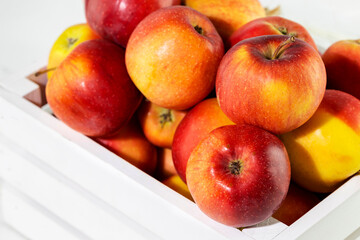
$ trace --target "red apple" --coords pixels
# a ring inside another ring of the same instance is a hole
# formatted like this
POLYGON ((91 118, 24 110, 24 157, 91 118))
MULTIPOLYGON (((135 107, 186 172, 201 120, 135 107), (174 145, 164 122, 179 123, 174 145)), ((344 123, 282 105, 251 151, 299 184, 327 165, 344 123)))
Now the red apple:
POLYGON ((299 39, 303 40, 308 43, 317 51, 317 46, 307 30, 301 25, 295 22, 288 19, 277 16, 267 16, 269 17, 259 18, 254 20, 247 23, 234 32, 231 36, 229 40, 231 46, 233 46, 240 41, 248 38, 266 35, 283 35, 294 36, 299 39))
POLYGON ((215 26, 217 30, 224 40, 227 41, 231 34, 243 25, 250 21, 260 17, 265 17, 266 15, 265 10, 261 4, 258 0, 193 0, 184 0, 185 4, 190 7, 200 12, 209 17, 215 26))
POLYGON ((288 151, 291 164, 292 178, 297 184, 308 190, 316 192, 326 193, 334 191, 340 186, 350 177, 360 170, 360 100, 347 93, 336 90, 326 90, 323 100, 313 116, 303 125, 296 129, 280 136, 288 151))
POLYGON ((87 22, 94 31, 104 38, 112 41, 124 47, 126 47, 129 38, 131 34, 140 21, 144 19, 149 14, 161 8, 180 4, 181 0, 85 0, 85 9, 87 22))
POLYGON ((222 60, 218 70, 216 82, 216 91, 220 107, 229 118, 236 123, 246 123, 258 126, 274 133, 282 133, 290 131, 302 125, 314 114, 324 95, 326 83, 326 74, 324 65, 320 56, 316 50, 307 43, 292 36, 270 35, 272 36, 261 36, 244 40, 229 50, 222 60))
POLYGON ((234 124, 222 111, 219 106, 216 98, 211 98, 203 101, 198 104, 192 109, 186 115, 179 125, 175 133, 172 148, 172 154, 174 165, 179 175, 184 182, 186 182, 186 168, 188 160, 192 151, 204 137, 213 130, 221 126, 234 124))
POLYGON ((157 146, 167 148, 171 148, 173 140, 174 135, 177 127, 186 114, 186 111, 174 110, 161 107, 155 104, 148 101, 144 101, 140 107, 138 111, 138 116, 141 126, 146 137, 151 143, 157 146))
POLYGON ((243 124, 239 125, 224 126, 214 130, 202 140, 192 152, 187 165, 186 173, 189 190, 196 203, 204 213, 218 222, 234 227, 244 227, 256 224, 270 217, 281 204, 287 193, 290 182, 290 165, 285 147, 277 137, 266 131, 257 127, 243 124))
POLYGON ((126 51, 126 66, 130 76, 135 84, 148 100, 162 107, 171 109, 182 110, 190 108, 203 99, 213 90, 214 86, 217 69, 224 52, 222 40, 211 22, 207 17, 188 7, 182 6, 175 6, 161 9, 147 16, 135 29, 129 40, 126 51))
POLYGON ((154 173, 157 163, 157 151, 156 147, 151 144, 145 137, 140 127, 138 122, 133 119, 127 125, 123 127, 114 135, 110 137, 102 138, 96 138, 95 140, 108 149, 135 166, 145 172, 151 175, 154 173))
POLYGON ((115 132, 128 122, 136 110, 142 100, 142 96, 132 82, 127 73, 124 60, 124 50, 120 47, 105 40, 99 39, 84 42, 77 46, 65 59, 60 65, 49 80, 46 87, 46 96, 49 104, 55 115, 66 124, 76 130, 86 135, 96 137, 111 134, 115 132))
POLYGON ((291 183, 286 197, 280 206, 272 216, 274 218, 284 223, 288 226, 292 224, 300 218, 319 203, 320 200, 315 193, 306 190, 298 186, 294 183, 291 183))
POLYGON ((323 60, 325 64, 328 79, 328 88, 340 90, 348 93, 360 99, 360 39, 356 40, 345 40, 339 41, 335 43, 328 48, 323 55, 323 60))

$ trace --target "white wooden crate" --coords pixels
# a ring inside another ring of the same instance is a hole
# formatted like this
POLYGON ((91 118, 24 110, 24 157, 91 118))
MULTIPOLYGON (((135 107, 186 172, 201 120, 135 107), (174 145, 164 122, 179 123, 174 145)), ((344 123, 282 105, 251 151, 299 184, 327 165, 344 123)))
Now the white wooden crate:
POLYGON ((320 234, 327 239, 336 236, 348 236, 360 226, 360 175, 355 176, 296 222, 289 227, 273 219, 269 219, 258 225, 241 231, 217 223, 207 217, 197 208, 195 204, 107 150, 89 138, 71 129, 47 112, 23 98, 0 87, 0 178, 2 182, 1 195, 1 212, 3 220, 23 234, 34 239, 104 239, 117 239, 122 236, 134 239, 253 239, 287 239, 304 235, 320 234), (335 226, 345 222, 346 226, 339 229, 335 226))
MULTIPOLYGON (((271 218, 258 225, 241 231, 220 224, 208 218, 193 203, 118 157, 90 139, 74 131, 42 109, 26 100, 24 96, 35 99, 39 96, 40 91, 38 86, 24 77, 40 67, 37 63, 22 69, 12 78, 0 79, 0 219, 29 239, 185 239, 346 239, 354 239, 360 235, 360 175, 356 175, 291 226, 287 226, 271 218)), ((331 22, 320 32, 321 26, 326 26, 325 21, 318 20, 317 24, 309 24, 310 17, 302 16, 301 11, 311 12, 319 6, 323 6, 330 18, 330 13, 340 16, 334 9, 339 7, 332 1, 333 5, 325 6, 322 0, 311 5, 311 1, 302 1, 298 7, 294 1, 264 1, 263 5, 273 7, 280 3, 283 15, 301 23, 309 29, 322 50, 333 42, 345 36, 354 37, 348 27, 338 34, 341 24, 336 25, 331 22)), ((352 0, 346 0, 353 5, 350 9, 360 9, 359 4, 352 0)), ((360 15, 349 14, 358 26, 360 15)))

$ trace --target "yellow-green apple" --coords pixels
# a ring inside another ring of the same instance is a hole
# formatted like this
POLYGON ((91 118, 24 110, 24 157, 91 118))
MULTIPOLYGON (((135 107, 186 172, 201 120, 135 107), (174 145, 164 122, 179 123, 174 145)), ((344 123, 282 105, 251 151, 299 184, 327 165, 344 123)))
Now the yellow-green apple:
POLYGON ((325 64, 327 75, 328 84, 327 87, 331 89, 335 89, 343 91, 348 93, 360 99, 360 39, 356 40, 342 40, 337 42, 333 44, 324 52, 323 56, 323 60, 325 64))
POLYGON ((219 33, 224 40, 226 42, 233 32, 234 32, 243 25, 252 20, 266 16, 265 10, 262 6, 258 0, 226 0, 228 1, 220 0, 185 0, 185 4, 190 7, 202 13, 210 18, 219 33))
POLYGON ((101 39, 96 39, 83 42, 74 49, 65 59, 60 65, 49 80, 46 87, 46 97, 49 104, 55 115, 66 124, 72 128, 86 135, 96 137, 102 136, 114 133, 127 123, 134 113, 141 102, 142 96, 129 77, 126 70, 124 58, 125 54, 124 50, 120 47, 108 41, 101 39))
POLYGON ((304 124, 316 110, 324 95, 326 84, 326 73, 324 64, 318 52, 307 43, 292 36, 266 35, 243 40, 230 49, 221 61, 217 74, 216 89, 219 104, 224 113, 235 123, 245 123, 255 125, 277 134, 290 131, 304 124))
POLYGON ((186 182, 186 168, 188 160, 192 151, 204 137, 216 128, 226 125, 232 125, 234 124, 222 111, 219 106, 216 98, 209 98, 199 103, 193 108, 189 111, 179 125, 176 131, 174 136, 174 140, 172 146, 172 154, 174 165, 179 175, 184 182, 186 182))
POLYGON ((162 181, 162 183, 169 187, 180 194, 192 201, 193 201, 193 199, 186 184, 184 183, 178 175, 174 175, 162 181))
POLYGON ((176 110, 161 107, 155 104, 148 101, 143 101, 142 105, 140 106, 138 112, 137 110, 139 120, 144 133, 147 139, 153 144, 157 146, 167 148, 171 148, 175 131, 177 127, 186 114, 186 111, 176 110))
POLYGON ((81 23, 83 24, 78 24, 70 26, 63 32, 61 34, 57 39, 53 45, 50 52, 48 60, 47 69, 47 75, 48 79, 50 79, 54 71, 72 50, 81 43, 88 40, 101 38, 95 33, 91 29, 86 23, 81 23))
POLYGON ((85 0, 85 12, 87 21, 92 29, 104 38, 112 41, 124 47, 126 47, 129 38, 131 34, 140 21, 146 17, 149 14, 161 8, 170 6, 180 4, 181 0, 85 0))
POLYGON ((296 185, 295 183, 291 182, 289 188, 288 192, 286 197, 280 206, 272 216, 274 218, 284 223, 289 226, 300 218, 320 202, 320 200, 315 193, 306 190, 296 185))
POLYGON ((156 147, 151 144, 145 137, 136 118, 131 120, 128 124, 123 127, 114 135, 110 137, 102 138, 96 138, 95 140, 108 149, 135 166, 145 172, 151 175, 154 173, 157 163, 157 151, 156 147))
POLYGON ((193 198, 200 209, 208 216, 221 223, 234 227, 244 227, 256 224, 270 217, 278 208, 286 196, 290 182, 290 165, 287 153, 284 145, 276 136, 262 129, 251 125, 241 124, 224 126, 214 130, 203 139, 196 147, 191 154, 187 166, 186 174, 188 187, 193 198))
POLYGON ((171 109, 182 110, 190 108, 203 99, 213 90, 214 86, 217 69, 224 52, 222 41, 211 22, 207 17, 188 7, 182 6, 172 6, 174 7, 163 8, 147 16, 136 28, 130 38, 126 50, 126 66, 130 76, 135 84, 148 100, 162 107, 171 109))
POLYGON ((305 124, 298 128, 280 136, 288 150, 292 171, 292 179, 301 186, 311 191, 324 193, 333 191, 343 183, 348 178, 360 170, 360 100, 347 93, 336 90, 326 90, 324 98, 316 112, 305 124))
POLYGON ((172 156, 172 150, 168 148, 159 148, 158 151, 158 162, 154 176, 156 178, 159 180, 162 180, 168 178, 173 175, 177 175, 177 173, 173 163, 172 156))
POLYGON ((229 40, 231 46, 233 46, 240 41, 248 38, 266 35, 281 35, 294 36, 299 39, 303 40, 308 43, 317 51, 317 47, 309 32, 300 24, 285 18, 277 16, 267 16, 269 17, 259 18, 254 20, 247 23, 234 32, 231 36, 229 40))

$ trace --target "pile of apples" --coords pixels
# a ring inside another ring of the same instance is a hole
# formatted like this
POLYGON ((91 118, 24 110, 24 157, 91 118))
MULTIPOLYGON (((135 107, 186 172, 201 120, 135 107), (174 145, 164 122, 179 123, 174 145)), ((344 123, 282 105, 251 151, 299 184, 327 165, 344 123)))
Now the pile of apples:
POLYGON ((334 43, 322 56, 308 31, 298 23, 277 16, 266 16, 265 10, 257 0, 186 0, 182 3, 178 0, 85 0, 85 6, 87 23, 71 26, 62 33, 51 50, 47 67, 48 81, 46 87, 47 100, 56 117, 72 128, 90 137, 132 164, 192 199, 205 214, 219 222, 234 227, 244 227, 256 224, 272 216, 289 225, 319 202, 319 193, 331 193, 360 169, 360 40, 346 40, 334 43))

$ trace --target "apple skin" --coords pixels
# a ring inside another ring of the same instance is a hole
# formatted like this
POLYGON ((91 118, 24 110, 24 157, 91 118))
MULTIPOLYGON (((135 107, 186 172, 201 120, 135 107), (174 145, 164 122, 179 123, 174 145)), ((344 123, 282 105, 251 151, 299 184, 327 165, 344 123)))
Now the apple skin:
POLYGON ((192 201, 194 201, 191 195, 187 186, 181 179, 178 175, 174 175, 162 181, 162 183, 169 187, 183 196, 187 198, 192 201))
POLYGON ((224 113, 235 123, 245 123, 258 126, 276 134, 288 132, 304 124, 312 115, 319 105, 324 95, 326 84, 326 72, 322 59, 316 50, 304 41, 292 37, 276 35, 270 35, 251 38, 241 41, 229 50, 223 58, 218 69, 216 84, 216 91, 219 104, 224 113), (275 52, 280 49, 279 54, 275 52), (277 56, 272 60, 273 55, 277 56))
POLYGON ((124 60, 124 50, 120 47, 108 41, 101 39, 86 41, 77 46, 65 59, 60 65, 48 81, 46 88, 46 97, 49 104, 55 115, 66 124, 72 128, 88 136, 97 137, 113 134, 129 121, 142 100, 142 96, 132 82, 127 73, 124 60))
POLYGON ((110 137, 102 138, 96 138, 95 140, 108 149, 114 153, 135 166, 141 170, 151 175, 153 174, 157 165, 157 148, 150 143, 145 137, 136 118, 130 121, 127 125, 123 127, 114 135, 110 137))
POLYGON ((286 196, 290 182, 290 165, 286 149, 280 140, 274 135, 258 127, 243 124, 226 126, 215 129, 201 141, 193 151, 189 159, 186 172, 188 188, 197 205, 206 215, 219 222, 232 227, 244 227, 256 224, 270 217, 280 205, 286 196))
POLYGON ((148 101, 143 101, 137 112, 141 127, 147 139, 153 144, 159 147, 167 148, 171 148, 173 140, 174 135, 177 127, 186 114, 186 111, 174 110, 161 107, 155 104, 148 101))
POLYGON ((247 23, 234 32, 231 36, 229 40, 231 46, 233 46, 237 43, 245 39, 259 36, 268 35, 284 35, 293 36, 304 41, 308 43, 316 50, 318 50, 316 45, 314 41, 308 31, 300 24, 295 22, 288 19, 277 16, 267 16, 269 17, 259 18, 254 20, 247 23))
POLYGON ((172 6, 174 7, 163 8, 147 16, 136 28, 131 36, 126 49, 126 66, 130 76, 135 84, 148 100, 162 107, 171 109, 180 110, 188 109, 205 98, 214 88, 216 73, 219 64, 224 53, 223 43, 212 23, 207 17, 188 7, 182 6, 172 6))
POLYGON ((297 184, 310 191, 324 193, 332 192, 342 184, 351 176, 360 170, 360 100, 347 93, 336 90, 326 90, 324 98, 314 115, 302 126, 292 131, 280 136, 288 151, 292 169, 292 178, 297 184))
POLYGON ((168 178, 174 175, 177 175, 177 172, 174 166, 172 156, 172 150, 168 148, 159 148, 158 151, 158 162, 154 176, 155 178, 159 180, 163 180, 168 178))
POLYGON ((289 226, 300 218, 319 203, 320 200, 315 193, 306 190, 291 182, 289 188, 288 192, 286 197, 280 206, 272 216, 274 218, 280 221, 289 226))
POLYGON ((140 21, 144 19, 149 14, 161 8, 170 6, 180 4, 181 0, 85 0, 85 12, 87 21, 91 28, 101 36, 118 44, 125 48, 131 34, 140 21))
POLYGON ((172 156, 175 168, 182 180, 186 183, 186 168, 188 160, 193 150, 203 138, 207 136, 210 132, 216 128, 227 125, 235 125, 222 111, 219 106, 216 98, 209 98, 199 103, 193 108, 189 111, 179 125, 175 133, 173 142, 172 147, 172 156))
POLYGON ((60 64, 73 49, 81 43, 88 40, 97 39, 101 38, 85 23, 81 23, 83 24, 78 24, 70 26, 63 32, 61 34, 57 39, 53 45, 50 52, 48 60, 47 68, 48 70, 47 74, 47 78, 50 79, 54 71, 55 70, 49 70, 59 66, 60 64))
POLYGON ((265 9, 262 6, 258 0, 226 0, 228 1, 220 0, 184 0, 185 4, 190 7, 202 13, 208 17, 212 21, 225 43, 231 35, 240 27, 248 22, 253 20, 257 18, 265 17, 266 15, 265 9))
POLYGON ((327 87, 330 89, 335 89, 343 91, 348 93, 359 99, 360 99, 360 39, 358 40, 345 40, 339 41, 331 45, 324 53, 322 57, 325 64, 328 79, 328 83, 327 87))

